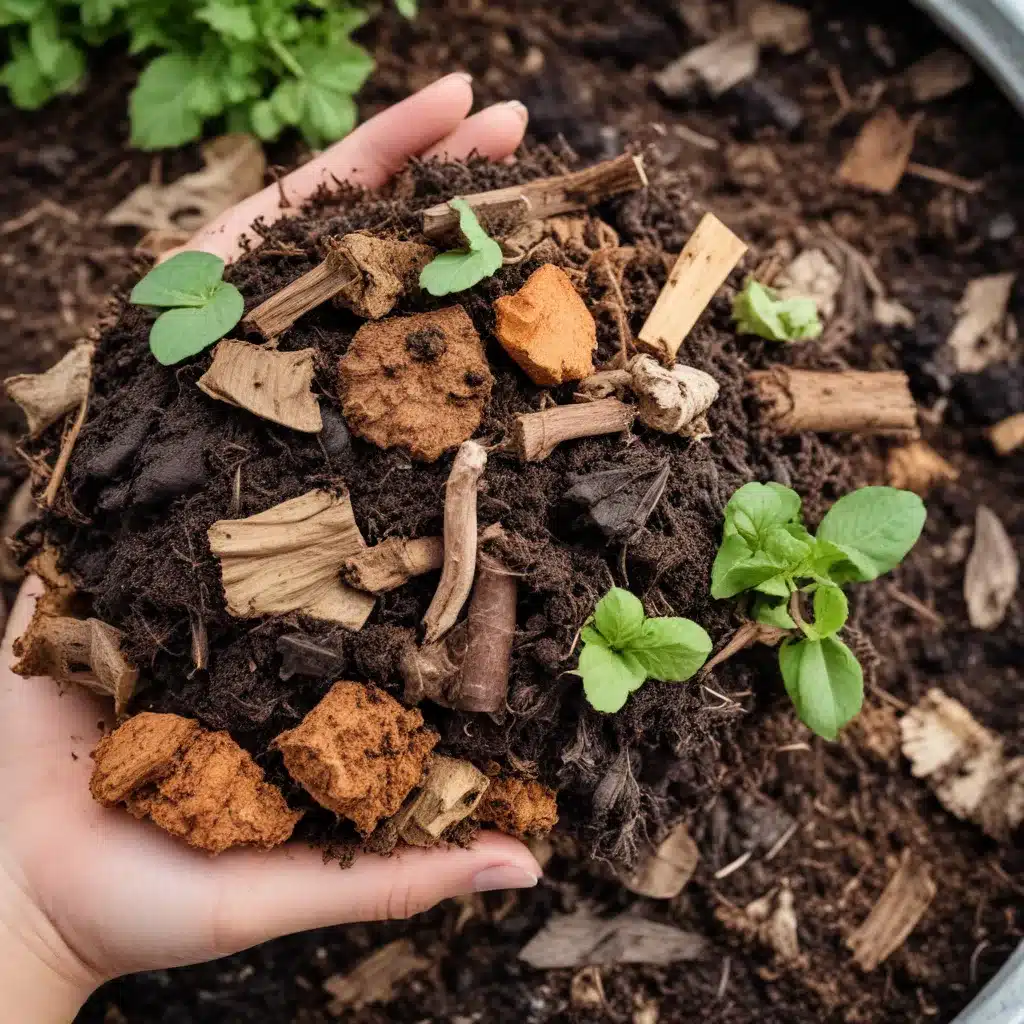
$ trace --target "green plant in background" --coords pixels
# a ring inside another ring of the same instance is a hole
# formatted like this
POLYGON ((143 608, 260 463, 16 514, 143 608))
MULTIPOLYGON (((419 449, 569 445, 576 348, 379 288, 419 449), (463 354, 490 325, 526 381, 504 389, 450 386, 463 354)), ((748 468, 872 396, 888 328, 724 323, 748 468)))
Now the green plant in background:
POLYGON ((480 224, 471 206, 464 199, 452 199, 448 205, 459 214, 459 228, 467 248, 443 252, 436 257, 421 271, 420 286, 432 295, 441 296, 468 289, 496 272, 503 265, 503 254, 499 243, 490 237, 480 224))
MULTIPOLYGON (((16 106, 35 110, 55 96, 76 89, 85 75, 87 50, 123 38, 130 54, 149 57, 129 100, 132 144, 146 150, 177 146, 199 138, 208 119, 220 118, 229 131, 251 131, 265 139, 275 138, 287 125, 297 127, 311 146, 322 146, 347 134, 355 125, 357 113, 353 97, 373 69, 373 58, 350 38, 367 21, 374 8, 368 1, 342 2, 335 0, 0 0, 0 81, 16 106)), ((408 18, 416 14, 416 0, 396 0, 396 7, 408 18)))
POLYGON ((744 289, 735 296, 732 315, 739 334, 753 334, 772 341, 793 342, 812 340, 820 336, 823 330, 814 301, 810 298, 798 297, 782 299, 775 290, 765 287, 753 279, 749 279, 744 289))
POLYGON ((872 580, 896 567, 919 539, 926 517, 925 505, 916 494, 887 487, 865 487, 844 496, 831 507, 813 536, 801 522, 801 499, 796 492, 778 484, 749 483, 736 490, 726 507, 723 538, 712 569, 712 597, 731 598, 748 591, 753 593, 752 616, 759 622, 795 632, 780 648, 779 660, 784 683, 801 720, 817 734, 834 741, 840 729, 859 712, 863 697, 862 668, 851 651, 836 635, 848 618, 848 604, 842 585, 872 580), (805 618, 801 598, 805 594, 812 597, 813 621, 805 618))
POLYGON ((646 618, 641 601, 628 590, 613 587, 598 603, 581 633, 583 644, 577 671, 582 678, 587 701, 598 711, 613 713, 622 708, 631 692, 637 689, 649 678, 678 683, 689 679, 703 666, 712 648, 710 637, 701 626, 685 618, 646 618))
POLYGON ((225 262, 215 255, 197 251, 185 251, 156 266, 134 286, 130 296, 131 303, 165 310, 155 321, 150 331, 149 340, 151 351, 162 365, 172 365, 199 353, 221 338, 238 323, 244 310, 244 299, 236 287, 222 280, 225 262))

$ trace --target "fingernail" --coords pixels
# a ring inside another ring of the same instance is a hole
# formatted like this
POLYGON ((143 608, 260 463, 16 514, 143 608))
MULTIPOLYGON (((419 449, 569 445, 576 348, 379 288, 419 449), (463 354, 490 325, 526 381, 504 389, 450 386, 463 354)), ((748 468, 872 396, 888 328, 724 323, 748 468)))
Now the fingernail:
POLYGON ((524 124, 528 123, 529 119, 529 112, 527 107, 521 102, 517 100, 513 100, 511 101, 507 101, 504 105, 518 114, 524 124))
POLYGON ((459 71, 449 74, 445 79, 458 79, 470 85, 473 81, 473 75, 464 71, 459 71))
POLYGON ((473 891, 478 892, 513 889, 528 888, 536 886, 538 881, 538 877, 523 869, 512 865, 503 865, 485 869, 477 873, 473 879, 473 891))

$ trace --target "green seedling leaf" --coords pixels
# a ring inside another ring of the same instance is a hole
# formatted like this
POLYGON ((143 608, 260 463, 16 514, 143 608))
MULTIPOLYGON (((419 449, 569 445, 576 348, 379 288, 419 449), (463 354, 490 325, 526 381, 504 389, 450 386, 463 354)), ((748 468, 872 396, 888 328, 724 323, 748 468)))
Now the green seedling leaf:
POLYGON ((630 653, 614 651, 596 644, 587 644, 582 650, 579 661, 578 673, 583 679, 584 692, 589 703, 597 710, 606 713, 615 713, 623 707, 630 693, 641 685, 646 677, 646 671, 636 658, 630 653))
POLYGON ((752 551, 744 539, 738 533, 726 538, 719 550, 712 568, 712 596, 717 599, 725 599, 759 586, 780 573, 780 566, 765 554, 752 551))
POLYGON ((624 588, 613 587, 598 603, 594 610, 593 624, 611 648, 618 650, 626 648, 632 640, 640 635, 645 617, 642 604, 636 596, 624 588))
POLYGON ((705 663, 712 649, 712 642, 706 631, 696 623, 684 618, 649 618, 644 623, 639 635, 629 642, 625 652, 633 656, 645 670, 648 677, 664 681, 680 682, 691 678, 705 663))
POLYGON ((814 622, 813 626, 816 636, 821 639, 829 637, 838 632, 846 622, 849 614, 847 597, 840 588, 835 586, 821 586, 815 591, 813 600, 814 622))
POLYGON ((134 287, 130 295, 130 301, 135 304, 162 307, 195 306, 200 307, 206 304, 215 288, 221 281, 225 266, 224 261, 213 254, 197 251, 185 251, 174 256, 150 270, 134 287))
POLYGON ((503 265, 503 255, 500 245, 488 235, 479 222, 471 206, 464 199, 452 199, 448 205, 459 213, 460 232, 467 245, 466 249, 454 250, 440 254, 421 271, 420 286, 433 296, 441 296, 468 289, 495 273, 503 265))
POLYGON ((863 677, 861 667, 848 647, 834 636, 818 640, 787 641, 780 650, 779 660, 785 686, 799 717, 812 731, 828 740, 835 740, 841 728, 859 712, 863 701, 863 677))
POLYGON ((791 489, 773 482, 765 484, 754 482, 742 486, 733 494, 725 508, 726 535, 735 532, 740 533, 754 547, 759 545, 762 537, 772 528, 785 525, 797 520, 800 512, 801 500, 798 494, 791 489))
POLYGON ((865 487, 846 495, 834 504, 823 520, 817 532, 817 547, 818 565, 838 583, 848 580, 869 581, 895 568, 912 548, 921 534, 927 514, 923 501, 914 493, 887 487, 865 487))
POLYGON ((148 150, 179 146, 200 136, 202 127, 202 117, 187 101, 194 80, 198 74, 198 66, 195 60, 181 53, 168 53, 154 59, 142 72, 129 100, 131 119, 131 142, 137 148, 148 150))
POLYGON ((755 621, 765 625, 773 626, 780 629, 798 629, 797 625, 788 612, 786 598, 780 601, 765 597, 758 597, 753 603, 752 614, 755 621))
POLYGON ((733 317, 739 334, 753 334, 768 340, 783 342, 795 342, 811 340, 821 335, 822 328, 814 301, 808 298, 780 298, 777 292, 751 279, 734 300, 733 317))
POLYGON ((407 19, 412 20, 418 13, 418 0, 395 0, 395 5, 400 14, 407 19))

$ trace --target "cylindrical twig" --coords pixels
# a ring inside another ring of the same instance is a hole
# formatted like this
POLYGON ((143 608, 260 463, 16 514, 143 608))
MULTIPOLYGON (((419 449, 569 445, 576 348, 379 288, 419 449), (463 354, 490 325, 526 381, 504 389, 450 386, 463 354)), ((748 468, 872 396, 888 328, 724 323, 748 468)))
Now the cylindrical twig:
POLYGON ((504 709, 508 686, 511 657, 516 621, 517 582, 515 577, 497 560, 487 555, 478 558, 476 581, 468 612, 468 643, 459 684, 453 696, 452 705, 459 710, 470 712, 497 713, 504 709))
POLYGON ((444 540, 440 537, 429 537, 412 540, 392 537, 372 547, 366 548, 347 560, 342 569, 342 578, 350 585, 366 592, 381 593, 396 589, 411 578, 442 567, 444 558, 444 540))
POLYGON ((354 278, 353 270, 330 255, 324 261, 277 292, 245 317, 247 323, 251 324, 266 338, 276 337, 289 327, 300 317, 340 292, 354 278))
POLYGON ((905 438, 917 438, 917 411, 905 373, 848 371, 834 372, 803 371, 777 366, 769 370, 752 372, 749 377, 762 404, 762 416, 778 433, 788 435, 807 431, 830 432, 853 432, 905 438))
POLYGON ((82 400, 75 420, 70 430, 64 437, 58 457, 44 494, 43 503, 47 508, 52 507, 62 482, 72 453, 85 421, 88 407, 88 394, 82 400))
POLYGON ((522 414, 516 417, 515 440, 519 455, 525 461, 539 461, 548 457, 561 442, 569 440, 623 431, 631 426, 636 410, 614 398, 608 398, 596 402, 555 407, 536 413, 522 414))
POLYGON ((462 443, 456 456, 446 485, 444 519, 444 562, 440 582, 423 620, 426 629, 425 641, 430 644, 445 634, 454 624, 472 589, 477 553, 477 486, 487 462, 487 452, 479 443, 471 440, 462 443))

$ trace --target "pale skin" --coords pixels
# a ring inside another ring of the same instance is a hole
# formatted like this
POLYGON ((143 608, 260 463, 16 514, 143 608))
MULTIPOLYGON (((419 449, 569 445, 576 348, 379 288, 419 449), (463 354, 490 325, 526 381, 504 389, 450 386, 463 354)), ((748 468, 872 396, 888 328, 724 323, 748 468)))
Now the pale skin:
MULTIPOLYGON (((0 1023, 47 1024, 70 1021, 95 987, 122 974, 215 959, 278 936, 329 925, 412 916, 447 898, 468 892, 533 886, 542 872, 526 847, 505 835, 485 834, 468 849, 409 850, 389 859, 363 855, 347 871, 323 862, 320 853, 295 842, 271 851, 234 850, 212 859, 121 811, 103 809, 89 797, 90 753, 110 715, 109 705, 76 688, 62 692, 51 679, 24 679, 11 673, 11 644, 26 628, 41 584, 29 579, 11 613, 0 657, 0 958, 0 1023)), ((464 157, 474 151, 496 161, 512 155, 525 131, 527 115, 521 103, 498 104, 469 117, 473 99, 470 77, 452 74, 386 111, 282 181, 292 208, 331 177, 379 187, 414 155, 464 157)), ((238 239, 258 215, 269 221, 282 215, 276 184, 240 204, 199 233, 188 246, 232 259, 239 253, 238 239)))

